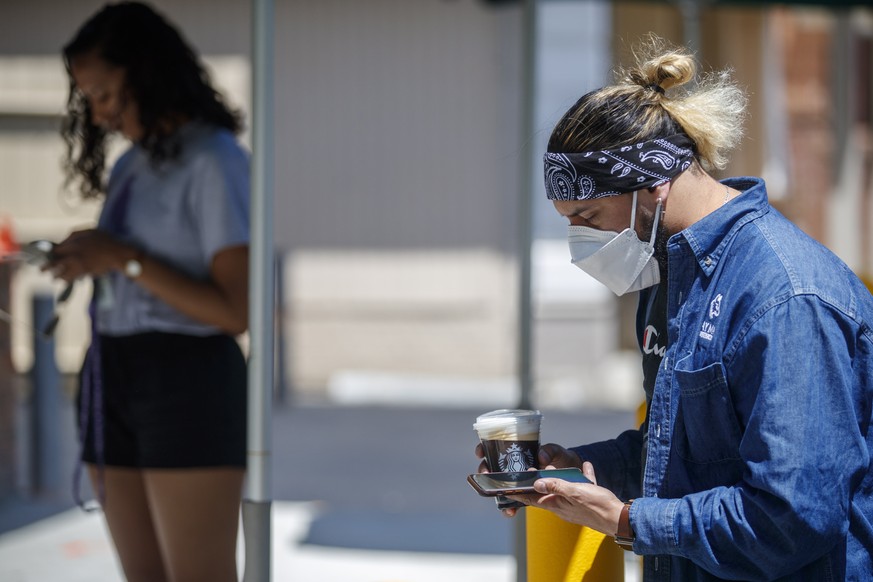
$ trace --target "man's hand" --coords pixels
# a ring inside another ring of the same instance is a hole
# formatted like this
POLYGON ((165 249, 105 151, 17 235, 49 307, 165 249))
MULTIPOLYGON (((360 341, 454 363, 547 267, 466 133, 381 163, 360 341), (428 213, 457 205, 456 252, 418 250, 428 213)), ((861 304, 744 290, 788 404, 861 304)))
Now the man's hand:
POLYGON ((484 459, 485 455, 484 449, 481 443, 478 443, 475 448, 474 453, 476 457, 482 459, 478 467, 477 472, 480 473, 488 473, 489 471, 486 463, 484 459))
POLYGON ((582 466, 583 474, 593 483, 573 483, 559 479, 551 478, 538 479, 533 486, 540 495, 510 496, 511 499, 519 501, 533 507, 538 507, 550 511, 565 521, 585 526, 608 535, 614 535, 618 530, 618 524, 623 504, 610 490, 596 485, 596 478, 593 466, 590 462, 584 462, 582 466))
POLYGON ((583 461, 578 454, 557 444, 550 443, 540 447, 538 454, 538 464, 540 468, 545 468, 549 467, 556 468, 578 468, 583 469, 583 461))
MULTIPOLYGON (((538 453, 538 463, 540 468, 567 468, 576 467, 584 470, 582 459, 574 452, 554 443, 551 443, 541 446, 538 453)), ((475 448, 474 454, 479 458, 483 459, 478 468, 478 473, 488 473, 489 469, 484 459, 484 449, 480 443, 475 448)), ((501 510, 506 517, 514 517, 518 510, 515 508, 501 510)), ((585 476, 593 481, 593 466, 590 474, 585 476)), ((518 500, 525 502, 525 498, 519 497, 518 500)), ((540 496, 527 496, 531 498, 536 498, 540 496)), ((528 505, 533 505, 533 503, 525 503, 528 505)))

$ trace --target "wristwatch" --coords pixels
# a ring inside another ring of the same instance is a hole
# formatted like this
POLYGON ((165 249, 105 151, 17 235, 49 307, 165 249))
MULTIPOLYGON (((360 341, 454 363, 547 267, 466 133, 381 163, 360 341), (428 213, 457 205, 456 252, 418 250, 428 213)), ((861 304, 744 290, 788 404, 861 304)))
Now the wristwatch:
POLYGON ((614 537, 617 544, 626 550, 631 550, 635 539, 635 535, 631 526, 629 518, 629 510, 634 500, 630 500, 625 502, 620 514, 618 526, 618 530, 614 537))
POLYGON ((143 268, 142 261, 144 257, 144 253, 141 249, 137 249, 133 258, 126 261, 124 265, 124 273, 126 277, 133 279, 138 278, 142 273, 143 268))

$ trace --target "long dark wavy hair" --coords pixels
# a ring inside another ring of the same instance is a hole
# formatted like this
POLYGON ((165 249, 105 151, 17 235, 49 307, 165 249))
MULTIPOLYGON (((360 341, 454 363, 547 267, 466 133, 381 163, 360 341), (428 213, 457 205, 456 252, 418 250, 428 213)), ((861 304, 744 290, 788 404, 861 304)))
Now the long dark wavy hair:
POLYGON ((62 50, 70 84, 66 115, 60 132, 68 148, 64 165, 68 185, 78 182, 83 198, 98 197, 104 192, 107 131, 94 124, 88 101, 76 87, 71 72, 71 61, 76 57, 94 53, 109 64, 125 69, 126 93, 138 106, 143 135, 139 143, 148 153, 154 164, 177 157, 179 148, 173 137, 178 120, 197 120, 238 133, 241 129, 241 117, 238 111, 231 110, 214 88, 196 53, 174 26, 149 6, 134 1, 107 5, 85 22, 72 39, 62 50))

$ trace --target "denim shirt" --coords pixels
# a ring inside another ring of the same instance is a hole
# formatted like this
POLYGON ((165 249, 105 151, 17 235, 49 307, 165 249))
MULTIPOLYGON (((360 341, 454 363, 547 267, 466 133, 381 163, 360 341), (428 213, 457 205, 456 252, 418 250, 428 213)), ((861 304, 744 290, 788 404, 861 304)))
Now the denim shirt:
POLYGON ((873 297, 846 265, 769 206, 763 181, 751 177, 724 181, 744 194, 668 240, 668 346, 657 376, 647 424, 648 446, 645 467, 640 467, 641 431, 627 431, 616 439, 573 449, 594 464, 599 482, 624 499, 637 497, 630 510, 635 552, 644 555, 645 581, 762 580, 820 581, 873 579, 873 430, 873 297))

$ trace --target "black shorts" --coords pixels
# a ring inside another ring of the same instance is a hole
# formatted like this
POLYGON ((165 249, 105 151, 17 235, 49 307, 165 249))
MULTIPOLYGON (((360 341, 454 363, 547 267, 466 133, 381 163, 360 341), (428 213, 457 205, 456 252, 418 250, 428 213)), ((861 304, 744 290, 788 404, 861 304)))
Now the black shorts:
MULTIPOLYGON (((246 442, 247 374, 245 360, 235 339, 224 335, 203 337, 155 332, 121 337, 101 336, 104 448, 105 465, 145 468, 177 468, 226 466, 246 467, 246 442)), ((94 445, 95 417, 91 412, 82 457, 86 463, 98 463, 94 445)), ((81 389, 79 395, 79 427, 81 427, 81 389)))

